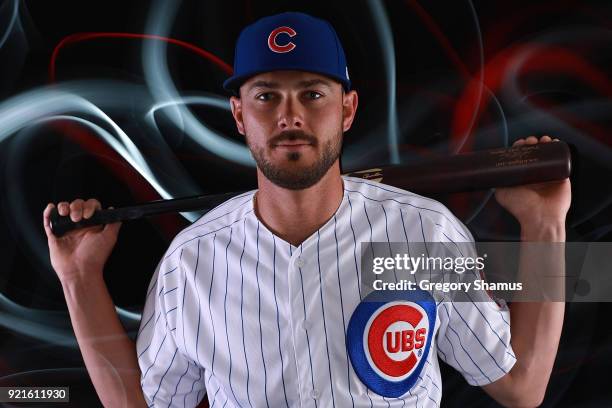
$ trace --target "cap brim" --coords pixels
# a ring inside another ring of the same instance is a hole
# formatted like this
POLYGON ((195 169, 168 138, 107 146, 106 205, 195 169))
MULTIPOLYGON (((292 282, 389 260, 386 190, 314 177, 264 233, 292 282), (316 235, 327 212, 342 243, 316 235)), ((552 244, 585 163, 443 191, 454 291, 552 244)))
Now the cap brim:
POLYGON ((295 67, 279 67, 279 68, 256 71, 245 73, 241 75, 235 75, 227 79, 223 84, 224 89, 238 96, 240 86, 253 76, 268 72, 281 71, 288 70, 309 72, 325 76, 335 80, 340 83, 347 92, 351 90, 351 82, 343 77, 332 75, 327 72, 324 72, 311 69, 305 70, 303 68, 295 67))

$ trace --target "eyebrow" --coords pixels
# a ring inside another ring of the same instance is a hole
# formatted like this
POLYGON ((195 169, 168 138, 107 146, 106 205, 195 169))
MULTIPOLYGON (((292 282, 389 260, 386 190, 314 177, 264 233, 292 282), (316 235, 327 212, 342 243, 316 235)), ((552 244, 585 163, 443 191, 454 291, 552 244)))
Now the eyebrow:
POLYGON ((297 85, 302 88, 307 88, 316 85, 321 85, 329 87, 331 87, 331 83, 328 81, 321 79, 316 78, 318 79, 316 79, 301 81, 297 85))
MULTIPOLYGON (((327 87, 331 87, 331 82, 326 80, 317 78, 318 79, 304 80, 297 83, 298 87, 303 89, 317 85, 322 85, 327 87)), ((260 80, 255 82, 250 85, 248 91, 249 91, 255 88, 265 88, 276 89, 280 88, 280 84, 276 82, 260 80)))
POLYGON ((270 88, 275 89, 279 87, 279 84, 274 82, 260 80, 253 83, 249 86, 249 90, 256 88, 270 88))

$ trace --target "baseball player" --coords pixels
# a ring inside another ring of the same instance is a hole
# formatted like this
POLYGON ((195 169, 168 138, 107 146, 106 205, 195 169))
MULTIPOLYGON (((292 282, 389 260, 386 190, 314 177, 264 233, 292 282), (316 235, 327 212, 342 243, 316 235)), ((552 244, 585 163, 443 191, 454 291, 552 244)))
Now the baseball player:
MULTIPOLYGON (((274 407, 291 406, 324 407, 438 407, 443 395, 438 358, 457 369, 469 384, 480 386, 501 404, 511 406, 537 406, 542 401, 554 361, 563 320, 564 303, 513 303, 510 308, 491 302, 441 302, 422 292, 417 298, 400 293, 392 300, 373 299, 361 290, 361 242, 474 242, 469 230, 439 202, 379 183, 341 176, 339 162, 343 133, 351 128, 358 105, 358 94, 352 89, 345 57, 339 38, 328 22, 300 13, 285 13, 263 18, 244 29, 237 41, 233 75, 223 85, 233 93, 230 102, 237 129, 245 138, 257 165, 258 189, 229 199, 178 234, 162 258, 149 285, 136 346, 129 340, 119 322, 102 277, 103 266, 116 241, 119 224, 74 231, 58 239, 49 230, 50 203, 43 214, 52 263, 61 280, 77 339, 96 390, 106 406, 197 406, 205 397, 212 406, 274 407)), ((564 221, 570 202, 569 179, 559 182, 496 190, 496 199, 520 221, 522 241, 565 241, 564 221)), ((101 204, 93 199, 58 203, 59 213, 76 221, 90 216, 101 204)), ((515 145, 553 142, 550 137, 520 139, 515 145)), ((535 254, 521 253, 521 268, 535 254)), ((549 263, 563 268, 560 259, 547 259, 549 263)))

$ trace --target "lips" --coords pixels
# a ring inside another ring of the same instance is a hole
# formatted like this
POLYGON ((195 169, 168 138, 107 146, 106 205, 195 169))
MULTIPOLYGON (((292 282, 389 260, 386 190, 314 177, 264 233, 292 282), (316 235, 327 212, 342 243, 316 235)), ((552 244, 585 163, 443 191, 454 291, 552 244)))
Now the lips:
POLYGON ((311 145, 311 143, 306 141, 300 140, 296 140, 294 141, 285 141, 275 144, 275 147, 281 147, 296 146, 300 146, 311 145))
POLYGON ((274 148, 278 148, 295 149, 299 148, 313 145, 312 141, 307 140, 303 138, 284 138, 284 140, 278 141, 272 145, 274 148))

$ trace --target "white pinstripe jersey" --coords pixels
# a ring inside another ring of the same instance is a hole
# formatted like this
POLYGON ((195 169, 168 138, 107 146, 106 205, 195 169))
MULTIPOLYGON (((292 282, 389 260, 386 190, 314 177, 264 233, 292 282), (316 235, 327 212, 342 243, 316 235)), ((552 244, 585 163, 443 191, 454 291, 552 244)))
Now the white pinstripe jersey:
POLYGON ((359 380, 347 355, 345 333, 351 314, 360 302, 360 242, 465 242, 474 240, 468 230, 439 202, 389 186, 344 176, 344 194, 341 204, 333 217, 297 248, 272 234, 257 218, 253 210, 253 191, 234 197, 207 214, 177 235, 160 262, 149 287, 137 344, 143 391, 150 406, 196 406, 207 393, 211 406, 275 407, 290 406, 321 407, 360 407, 439 406, 442 393, 438 356, 462 373, 469 384, 482 385, 495 381, 507 373, 516 361, 510 345, 509 313, 494 303, 437 303, 435 331, 429 355, 415 385, 400 398, 383 397, 370 390, 359 380))

